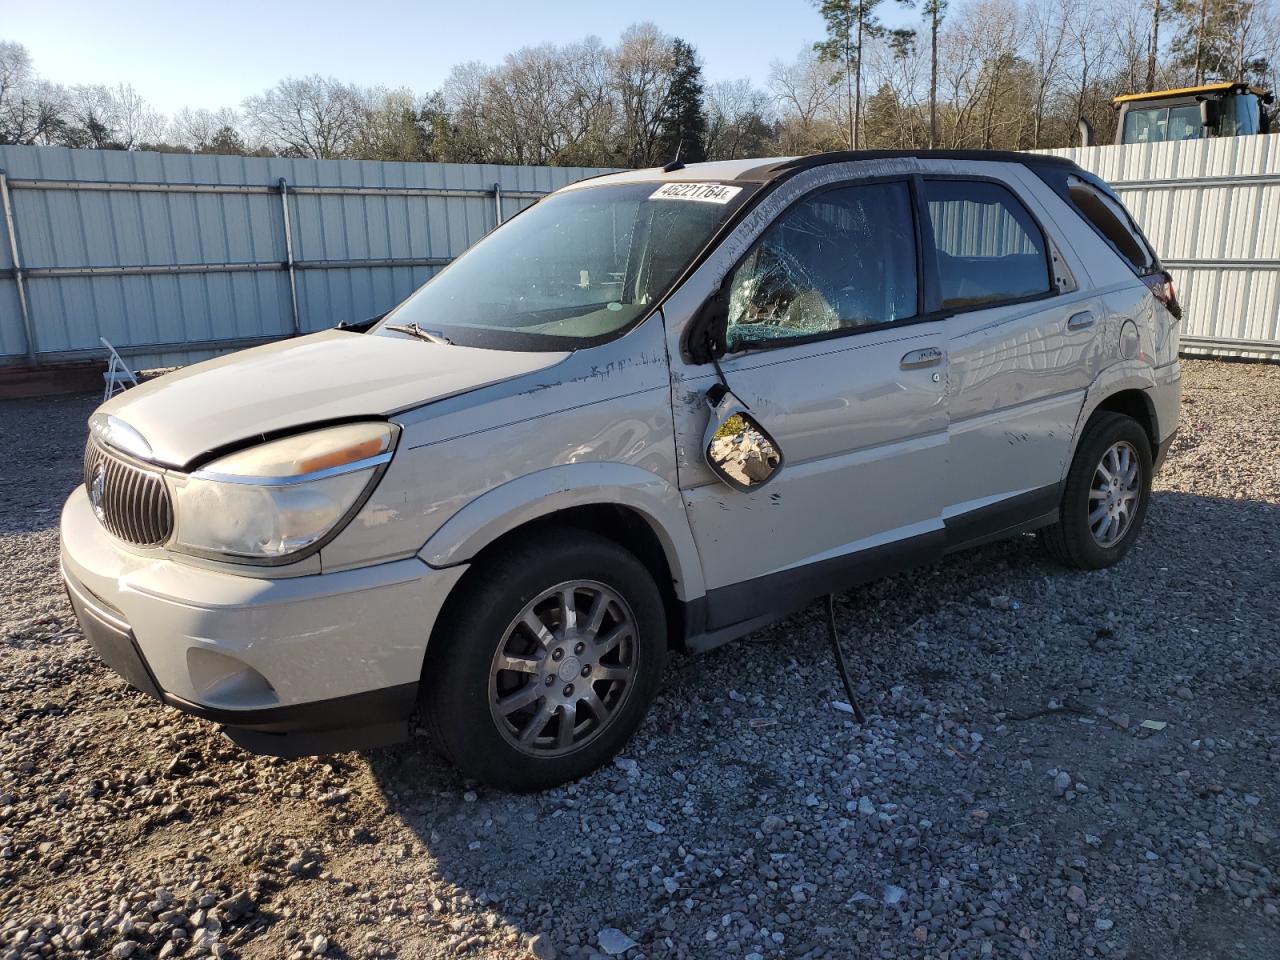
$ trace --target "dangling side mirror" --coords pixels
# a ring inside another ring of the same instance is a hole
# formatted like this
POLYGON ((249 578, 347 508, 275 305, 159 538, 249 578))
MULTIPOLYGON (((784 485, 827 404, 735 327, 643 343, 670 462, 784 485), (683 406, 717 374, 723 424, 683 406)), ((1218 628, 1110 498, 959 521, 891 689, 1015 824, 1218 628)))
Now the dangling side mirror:
POLYGON ((738 398, 719 383, 706 394, 711 413, 702 443, 707 464, 720 480, 732 488, 740 490, 755 490, 770 482, 782 469, 784 461, 780 448, 738 398))

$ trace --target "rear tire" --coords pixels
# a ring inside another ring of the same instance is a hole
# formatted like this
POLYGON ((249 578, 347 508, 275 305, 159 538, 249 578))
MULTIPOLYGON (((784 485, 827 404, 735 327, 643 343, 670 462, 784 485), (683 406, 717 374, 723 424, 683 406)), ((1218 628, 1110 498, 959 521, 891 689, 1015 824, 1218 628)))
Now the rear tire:
POLYGON ((502 789, 536 791, 580 778, 609 760, 636 731, 661 681, 668 646, 664 603, 651 575, 636 557, 606 538, 587 532, 543 527, 480 562, 469 573, 460 593, 450 599, 441 627, 433 634, 424 667, 420 710, 436 747, 463 775, 502 789))
POLYGON ((1058 522, 1039 532, 1040 539, 1049 555, 1061 564, 1083 570, 1094 570, 1112 566, 1127 554, 1139 534, 1148 505, 1152 475, 1151 443, 1144 428, 1130 416, 1107 411, 1096 414, 1087 424, 1066 479, 1058 522))

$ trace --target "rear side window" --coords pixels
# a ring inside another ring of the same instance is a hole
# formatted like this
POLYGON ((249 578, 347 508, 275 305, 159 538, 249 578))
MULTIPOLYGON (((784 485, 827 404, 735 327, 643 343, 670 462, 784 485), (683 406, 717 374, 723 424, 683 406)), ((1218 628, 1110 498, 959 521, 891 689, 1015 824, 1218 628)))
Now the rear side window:
POLYGON ((985 181, 925 180, 924 193, 931 222, 943 309, 957 309, 1020 300, 1049 293, 1053 290, 1045 239, 1035 220, 1012 192, 998 184, 985 181))
POLYGON ((1068 192, 1070 200, 1077 210, 1140 275, 1152 272, 1155 268, 1156 258, 1124 209, 1117 201, 1092 185, 1076 177, 1069 177, 1068 182, 1068 192))

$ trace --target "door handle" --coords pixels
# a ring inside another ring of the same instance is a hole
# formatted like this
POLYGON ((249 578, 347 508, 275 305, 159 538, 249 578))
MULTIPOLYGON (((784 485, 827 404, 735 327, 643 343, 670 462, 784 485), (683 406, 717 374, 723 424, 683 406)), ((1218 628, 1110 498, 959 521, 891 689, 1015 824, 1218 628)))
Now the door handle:
POLYGON ((944 352, 940 348, 930 347, 910 351, 901 358, 900 365, 903 369, 921 368, 935 366, 941 363, 945 356, 944 352))
POLYGON ((1079 330, 1088 328, 1094 325, 1096 319, 1092 313, 1088 311, 1082 311, 1071 316, 1067 322, 1067 330, 1079 330))

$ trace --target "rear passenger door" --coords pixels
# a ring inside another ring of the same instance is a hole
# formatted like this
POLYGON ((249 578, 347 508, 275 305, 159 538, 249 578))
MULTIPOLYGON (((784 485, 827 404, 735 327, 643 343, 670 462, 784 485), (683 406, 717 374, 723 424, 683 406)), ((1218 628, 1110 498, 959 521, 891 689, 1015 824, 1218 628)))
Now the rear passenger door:
POLYGON ((1097 363, 1095 344, 1099 304, 1075 287, 1061 250, 1029 208, 1005 182, 991 178, 925 177, 922 187, 938 303, 947 320, 949 438, 947 500, 943 510, 949 548, 959 547, 1053 512, 1059 503, 1058 485, 1070 453, 1073 427, 1097 363))

